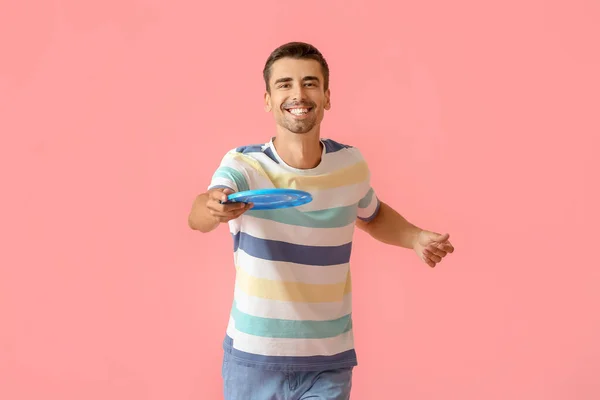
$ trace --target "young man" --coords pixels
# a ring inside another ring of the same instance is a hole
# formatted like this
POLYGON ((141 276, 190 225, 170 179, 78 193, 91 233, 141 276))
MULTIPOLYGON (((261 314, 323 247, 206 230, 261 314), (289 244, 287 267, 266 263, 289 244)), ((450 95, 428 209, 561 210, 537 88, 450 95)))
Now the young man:
POLYGON ((233 303, 224 343, 223 377, 225 400, 349 399, 353 368, 357 363, 353 340, 351 309, 351 279, 349 265, 353 233, 355 225, 381 242, 413 250, 423 262, 433 267, 454 250, 447 234, 442 235, 416 227, 378 198, 370 184, 368 167, 358 149, 321 137, 320 127, 325 111, 330 109, 329 70, 326 61, 317 49, 306 43, 292 42, 277 48, 269 57, 263 70, 266 88, 264 100, 265 110, 274 114, 277 132, 267 143, 240 147, 227 152, 212 179, 207 192, 196 197, 189 218, 190 228, 203 232, 213 231, 220 223, 228 223, 233 236, 236 277, 233 303), (229 193, 261 188, 293 188, 311 192, 313 201, 300 207, 276 210, 253 210, 250 204, 222 204, 229 193))

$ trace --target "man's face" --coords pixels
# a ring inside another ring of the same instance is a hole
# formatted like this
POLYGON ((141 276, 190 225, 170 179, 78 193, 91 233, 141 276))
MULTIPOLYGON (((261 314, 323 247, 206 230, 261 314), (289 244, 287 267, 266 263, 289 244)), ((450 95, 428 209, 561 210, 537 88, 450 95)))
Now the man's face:
POLYGON ((330 92, 324 90, 324 81, 321 66, 317 61, 308 59, 283 58, 276 61, 271 67, 270 88, 270 94, 265 92, 265 111, 273 113, 276 123, 281 127, 293 133, 302 134, 310 131, 321 123, 325 110, 330 110, 330 92))

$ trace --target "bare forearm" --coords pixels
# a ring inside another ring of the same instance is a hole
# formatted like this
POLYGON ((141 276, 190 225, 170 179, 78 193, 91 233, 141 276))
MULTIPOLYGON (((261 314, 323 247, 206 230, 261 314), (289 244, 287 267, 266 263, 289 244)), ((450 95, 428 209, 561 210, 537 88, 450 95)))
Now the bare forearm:
POLYGON ((381 242, 392 245, 410 249, 414 248, 414 244, 422 230, 408 221, 397 212, 385 203, 381 202, 380 209, 377 216, 373 220, 368 223, 363 222, 359 220, 357 226, 362 229, 375 239, 381 242))
POLYGON ((192 206, 192 208, 188 217, 188 224, 191 229, 197 230, 205 233, 216 229, 220 222, 212 215, 207 207, 208 193, 204 193, 196 197, 192 206))

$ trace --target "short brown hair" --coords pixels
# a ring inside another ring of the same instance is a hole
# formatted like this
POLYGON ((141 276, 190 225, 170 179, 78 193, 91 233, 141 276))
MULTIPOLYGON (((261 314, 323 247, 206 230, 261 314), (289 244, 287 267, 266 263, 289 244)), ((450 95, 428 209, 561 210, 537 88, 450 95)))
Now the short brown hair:
POLYGON ((265 64, 263 71, 263 75, 265 82, 267 92, 270 93, 270 88, 269 83, 271 75, 271 66, 278 60, 286 57, 300 59, 311 59, 319 62, 321 66, 324 79, 324 90, 327 90, 329 86, 329 68, 325 59, 321 53, 317 48, 310 44, 302 42, 289 42, 275 49, 270 55, 265 64))

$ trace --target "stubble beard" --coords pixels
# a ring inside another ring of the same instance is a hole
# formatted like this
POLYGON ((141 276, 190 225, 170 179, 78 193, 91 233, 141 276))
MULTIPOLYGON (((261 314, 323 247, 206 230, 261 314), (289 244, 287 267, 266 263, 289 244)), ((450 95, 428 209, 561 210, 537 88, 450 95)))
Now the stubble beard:
POLYGON ((290 121, 284 118, 281 125, 283 127, 289 131, 296 134, 304 134, 309 132, 315 127, 316 123, 314 119, 303 121, 290 121))

